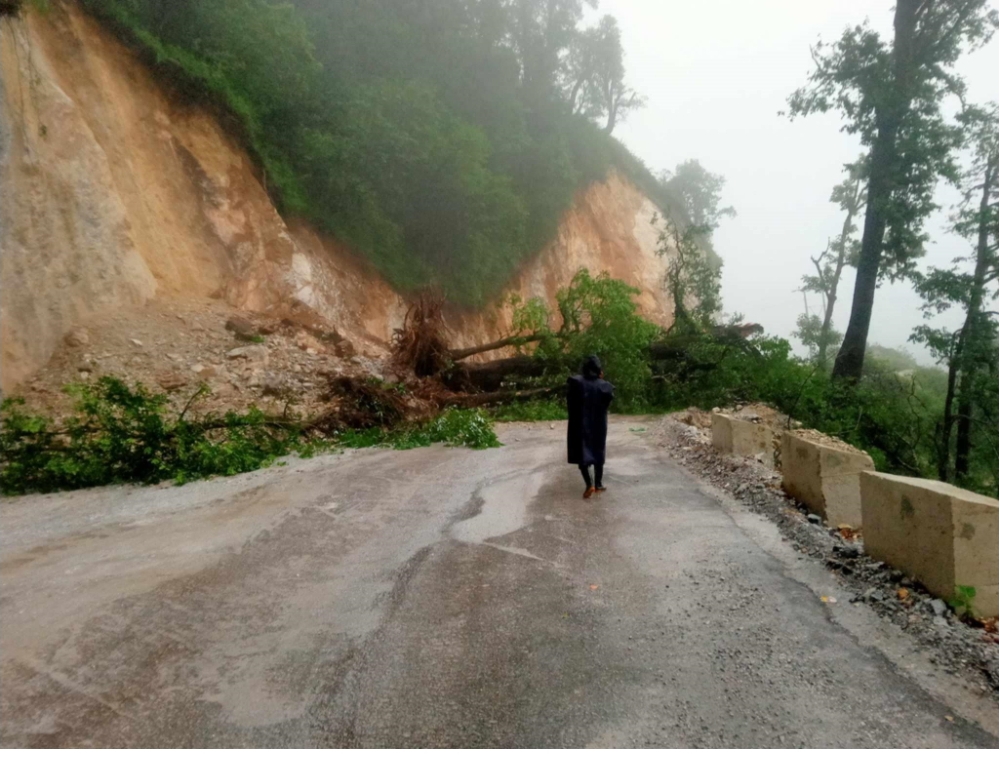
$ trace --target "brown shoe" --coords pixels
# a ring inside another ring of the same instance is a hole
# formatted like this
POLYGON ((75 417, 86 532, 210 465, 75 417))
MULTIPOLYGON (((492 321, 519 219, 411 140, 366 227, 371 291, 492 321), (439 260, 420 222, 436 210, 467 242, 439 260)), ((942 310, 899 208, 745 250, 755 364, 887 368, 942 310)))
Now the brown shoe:
POLYGON ((585 491, 583 495, 583 499, 589 499, 595 494, 596 490, 594 487, 588 487, 585 491))

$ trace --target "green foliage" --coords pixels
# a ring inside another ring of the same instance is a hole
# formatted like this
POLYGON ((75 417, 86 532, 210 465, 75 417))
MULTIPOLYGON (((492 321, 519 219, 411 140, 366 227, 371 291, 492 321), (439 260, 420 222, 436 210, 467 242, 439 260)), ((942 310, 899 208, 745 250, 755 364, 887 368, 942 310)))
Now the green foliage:
POLYGON ((594 277, 585 269, 580 269, 574 277, 569 287, 559 291, 556 298, 563 323, 554 341, 541 343, 536 354, 556 361, 570 370, 577 370, 586 356, 593 354, 599 355, 605 367, 606 378, 616 387, 616 410, 623 413, 646 405, 650 373, 646 356, 649 345, 661 332, 660 328, 639 316, 633 299, 639 290, 609 276, 606 272, 594 277))
MULTIPOLYGON (((555 332, 550 327, 552 317, 545 303, 538 299, 522 302, 518 297, 512 300, 514 305, 513 326, 516 334, 530 334, 542 339, 532 342, 535 357, 547 364, 545 375, 526 385, 537 386, 562 386, 568 372, 578 371, 584 359, 591 354, 598 354, 603 364, 606 377, 616 388, 615 408, 617 412, 638 411, 648 406, 651 373, 648 362, 648 351, 652 342, 662 334, 662 329, 638 315, 634 298, 640 291, 604 272, 594 278, 587 269, 579 269, 568 286, 556 294, 561 323, 555 332)), ((538 420, 565 417, 565 408, 556 412, 548 400, 522 404, 502 411, 504 420, 530 420, 531 413, 539 412, 538 420)))
POLYGON ((386 430, 377 427, 364 430, 346 430, 336 437, 338 444, 344 447, 355 448, 382 446, 403 450, 426 446, 437 443, 443 443, 450 446, 463 446, 475 449, 486 449, 500 446, 490 419, 477 409, 468 410, 450 409, 434 420, 421 425, 407 425, 386 430))
POLYGON ((604 34, 604 65, 588 73, 588 92, 610 71, 609 106, 574 115, 564 92, 571 50, 582 36, 583 0, 519 0, 515 3, 468 3, 461 0, 423 0, 417 3, 244 0, 83 0, 86 7, 144 55, 159 73, 190 97, 219 107, 258 161, 265 185, 285 213, 302 215, 367 257, 395 286, 408 290, 438 285, 453 303, 479 307, 498 292, 516 266, 551 238, 577 190, 617 166, 644 187, 655 183, 644 166, 594 123, 594 118, 618 118, 638 102, 624 84, 618 35, 604 34))
POLYGON ((860 251, 860 243, 855 236, 857 229, 855 220, 866 204, 867 190, 865 184, 867 165, 865 156, 861 156, 854 163, 845 165, 847 176, 843 182, 835 186, 831 195, 831 202, 835 202, 845 214, 841 233, 829 241, 825 250, 815 257, 809 257, 817 274, 803 276, 802 293, 818 293, 821 297, 823 316, 819 318, 804 314, 797 321, 798 330, 793 334, 810 350, 810 356, 822 369, 826 369, 829 351, 840 344, 844 336, 833 328, 832 318, 839 291, 840 282, 845 266, 856 267, 860 251))
POLYGON ((797 317, 796 324, 797 328, 792 335, 800 341, 808 350, 810 359, 822 367, 826 365, 826 356, 829 349, 838 345, 844 336, 822 318, 813 314, 802 313, 797 317))
MULTIPOLYGON (((703 408, 755 402, 764 402, 802 422, 807 427, 826 432, 869 452, 879 470, 911 476, 936 478, 936 433, 945 398, 946 375, 938 369, 923 368, 899 370, 893 364, 869 358, 861 381, 853 385, 837 382, 811 362, 794 357, 788 341, 766 336, 754 337, 744 346, 695 332, 676 342, 683 349, 678 357, 654 363, 656 375, 649 396, 650 409, 672 410, 694 405, 703 408)), ((973 458, 974 471, 963 486, 996 497, 998 486, 995 461, 984 455, 973 458)))
MULTIPOLYGON (((450 410, 426 424, 347 431, 331 440, 312 440, 305 433, 303 426, 293 421, 268 419, 259 409, 189 420, 184 412, 172 417, 166 410, 166 396, 151 393, 140 384, 132 388, 114 377, 103 377, 93 384, 67 388, 77 399, 76 414, 58 424, 48 417, 26 412, 23 398, 7 398, 0 407, 0 492, 6 495, 54 491, 130 482, 148 484, 170 479, 180 483, 217 475, 228 476, 268 466, 278 458, 295 452, 304 458, 331 446, 358 447, 384 445, 405 449, 438 443, 481 449, 499 446, 491 421, 479 410, 450 410)), ((207 390, 203 387, 189 402, 188 408, 207 390)))
POLYGON ((657 253, 669 259, 666 285, 674 303, 674 329, 687 331, 708 329, 713 325, 721 309, 721 261, 712 244, 712 235, 724 218, 734 216, 736 211, 730 207, 720 207, 724 177, 706 171, 697 160, 690 160, 677 166, 674 172, 664 172, 659 179, 663 194, 669 198, 665 229, 659 235, 657 253))
POLYGON ((972 612, 972 603, 976 596, 976 588, 971 586, 957 585, 955 589, 955 595, 948 603, 960 618, 971 616, 972 612))
MULTIPOLYGON (((882 256, 881 274, 893 279, 911 272, 927 238, 921 227, 935 207, 933 195, 938 176, 955 179, 954 151, 961 142, 959 126, 947 119, 942 107, 949 96, 964 96, 965 83, 953 68, 963 52, 983 46, 992 36, 997 26, 997 12, 984 0, 961 0, 936 4, 909 14, 905 9, 897 9, 896 44, 884 38, 867 23, 847 28, 834 44, 817 43, 812 52, 816 66, 809 76, 809 84, 793 93, 788 99, 791 118, 837 110, 846 118, 842 130, 858 137, 867 149, 891 133, 892 143, 877 157, 887 170, 873 199, 886 223, 886 238, 877 240, 882 256)), ((902 0, 901 6, 917 6, 915 0, 902 0)))
POLYGON ((696 331, 711 328, 721 313, 721 262, 715 262, 710 253, 703 245, 708 228, 668 221, 665 231, 660 233, 657 253, 669 257, 667 283, 674 305, 674 328, 678 330, 696 331))
POLYGON ((718 260, 711 242, 711 235, 725 218, 736 216, 736 210, 730 206, 721 207, 721 195, 725 180, 723 176, 709 172, 696 160, 692 159, 678 165, 673 172, 663 172, 659 180, 670 200, 670 209, 679 215, 673 221, 692 230, 696 243, 714 262, 718 260))
POLYGON ((892 348, 877 344, 873 344, 868 347, 866 359, 879 361, 887 370, 896 371, 912 371, 918 369, 919 365, 912 353, 902 347, 892 348))
POLYGON ((566 75, 567 99, 572 112, 605 119, 605 131, 610 134, 618 122, 624 119, 629 112, 644 105, 646 100, 625 83, 624 55, 617 22, 611 15, 604 15, 596 26, 577 34, 569 49, 566 75))
POLYGON ((831 47, 819 42, 811 51, 815 66, 807 85, 789 96, 789 113, 793 117, 838 110, 843 117, 842 130, 857 136, 869 152, 867 162, 867 201, 866 220, 860 245, 851 316, 832 372, 838 379, 851 382, 860 381, 877 283, 884 278, 894 279, 912 274, 927 239, 923 224, 936 207, 933 194, 938 178, 957 179, 955 152, 963 141, 962 124, 949 119, 943 108, 950 96, 964 106, 965 81, 953 68, 963 52, 986 45, 997 29, 998 13, 987 0, 958 0, 930 3, 919 0, 896 0, 892 41, 885 40, 867 22, 847 29, 831 47))
POLYGON ((68 389, 77 399, 77 413, 58 426, 49 418, 24 412, 23 400, 9 397, 0 408, 0 489, 4 494, 71 489, 123 482, 151 483, 172 478, 179 482, 215 475, 230 475, 259 468, 290 452, 309 448, 296 425, 270 424, 258 409, 189 421, 183 415, 169 420, 165 414, 166 397, 148 392, 141 384, 132 389, 116 378, 102 377, 93 385, 74 386, 68 389))
POLYGON ((954 259, 951 269, 935 268, 914 275, 915 289, 924 299, 923 309, 925 317, 929 318, 954 308, 963 310, 965 318, 961 329, 954 330, 923 324, 913 330, 911 341, 925 344, 938 361, 948 368, 948 383, 938 439, 938 475, 944 480, 974 486, 980 476, 975 469, 996 472, 997 404, 996 386, 998 325, 993 303, 997 296, 999 227, 998 222, 998 163, 1000 156, 997 103, 991 103, 986 107, 967 107, 962 117, 965 141, 969 149, 970 164, 958 183, 964 197, 953 220, 952 230, 970 242, 973 252, 970 256, 954 259), (957 429, 954 451, 952 445, 952 427, 957 429))
POLYGON ((567 419, 567 409, 564 400, 537 400, 522 402, 514 402, 491 410, 490 415, 495 421, 506 422, 558 421, 567 419))

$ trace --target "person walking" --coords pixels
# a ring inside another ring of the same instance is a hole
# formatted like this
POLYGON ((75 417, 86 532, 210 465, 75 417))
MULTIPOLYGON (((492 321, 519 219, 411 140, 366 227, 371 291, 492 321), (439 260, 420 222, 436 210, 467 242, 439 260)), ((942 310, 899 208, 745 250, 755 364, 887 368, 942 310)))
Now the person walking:
POLYGON ((603 470, 605 465, 608 408, 614 396, 614 387, 604 379, 601 363, 596 355, 585 358, 580 375, 570 376, 567 381, 567 396, 568 418, 567 440, 568 462, 579 467, 586 486, 583 499, 590 499, 595 493, 606 491, 603 482, 603 470), (590 473, 591 465, 594 470, 593 480, 590 473))

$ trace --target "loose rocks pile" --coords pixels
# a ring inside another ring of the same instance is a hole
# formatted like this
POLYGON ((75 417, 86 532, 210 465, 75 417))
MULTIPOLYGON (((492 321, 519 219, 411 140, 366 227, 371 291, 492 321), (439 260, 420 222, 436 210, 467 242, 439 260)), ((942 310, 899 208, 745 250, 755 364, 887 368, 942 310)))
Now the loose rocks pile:
POLYGON ((690 412, 682 412, 663 424, 661 445, 687 469, 717 486, 754 512, 763 515, 776 524, 786 540, 801 554, 824 562, 838 577, 844 588, 843 595, 853 603, 864 603, 912 636, 919 645, 931 651, 933 660, 945 670, 964 677, 969 683, 996 698, 998 693, 998 637, 995 623, 982 626, 959 619, 944 601, 932 596, 902 573, 865 555, 860 536, 848 530, 828 529, 817 516, 782 491, 780 474, 751 460, 742 460, 718 454, 711 444, 710 431, 681 423, 690 412))
POLYGON ((289 411, 307 417, 329 408, 326 396, 330 376, 381 376, 384 356, 361 354, 331 326, 295 313, 269 316, 239 313, 222 303, 184 302, 152 302, 132 312, 113 313, 70 331, 47 365, 19 389, 32 408, 58 415, 70 412, 74 401, 62 391, 69 384, 93 382, 102 375, 116 376, 131 384, 139 382, 151 390, 165 393, 172 408, 181 409, 204 382, 210 392, 197 400, 194 413, 240 411, 254 404, 271 415, 289 411))

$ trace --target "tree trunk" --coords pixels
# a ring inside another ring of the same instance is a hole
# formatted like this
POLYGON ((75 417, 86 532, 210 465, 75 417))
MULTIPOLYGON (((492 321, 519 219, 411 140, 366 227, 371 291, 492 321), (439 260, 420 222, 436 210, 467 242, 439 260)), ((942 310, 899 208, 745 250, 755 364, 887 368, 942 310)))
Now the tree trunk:
POLYGON ((962 330, 963 351, 958 357, 960 372, 958 393, 959 407, 956 441, 955 472, 956 480, 961 481, 968 473, 971 448, 972 412, 972 398, 979 320, 989 262, 989 208, 992 186, 996 181, 997 161, 994 157, 987 165, 980 207, 976 264, 966 317, 962 330))
POLYGON ((954 424, 953 408, 955 392, 957 371, 957 362, 956 357, 961 349, 961 336, 958 340, 948 366, 948 379, 941 433, 941 437, 938 443, 938 476, 941 481, 947 482, 951 480, 951 437, 954 424))
POLYGON ((453 349, 449 351, 452 359, 458 361, 473 355, 500 349, 505 347, 539 341, 542 339, 542 335, 535 334, 527 336, 514 336, 505 338, 481 345, 464 348, 453 349))
POLYGON ((454 391, 466 391, 495 392, 501 390, 503 382, 511 377, 524 378, 539 377, 545 373, 546 363, 540 359, 525 355, 520 355, 495 361, 482 363, 458 363, 444 377, 446 385, 454 391))
POLYGON ((611 134, 616 124, 617 108, 617 104, 613 104, 609 106, 607 122, 604 131, 607 134, 611 134))
POLYGON ((860 179, 855 187, 854 199, 849 209, 842 228, 837 261, 833 277, 826 293, 826 305, 823 322, 820 330, 818 352, 818 365, 824 369, 826 366, 829 337, 840 279, 846 262, 848 238, 854 217, 858 210, 860 202, 860 179))
POLYGON ((581 89, 587 78, 580 76, 574 84, 569 99, 571 114, 576 115, 579 113, 577 103, 577 99, 581 89))
POLYGON ((875 292, 880 268, 882 248, 887 224, 886 205, 897 179, 894 175, 897 158, 896 139, 900 123, 912 100, 910 81, 913 62, 913 51, 918 8, 923 0, 898 0, 894 20, 895 35, 893 46, 894 72, 892 86, 896 91, 896 101, 876 111, 878 132, 872 148, 866 213, 850 320, 833 369, 833 378, 854 382, 861 378, 875 292))
POLYGON ((473 408, 522 400, 542 398, 557 395, 564 389, 560 387, 547 387, 524 390, 517 390, 486 392, 475 394, 459 394, 447 400, 445 405, 463 408, 473 408))

